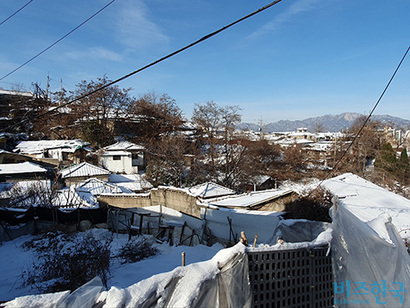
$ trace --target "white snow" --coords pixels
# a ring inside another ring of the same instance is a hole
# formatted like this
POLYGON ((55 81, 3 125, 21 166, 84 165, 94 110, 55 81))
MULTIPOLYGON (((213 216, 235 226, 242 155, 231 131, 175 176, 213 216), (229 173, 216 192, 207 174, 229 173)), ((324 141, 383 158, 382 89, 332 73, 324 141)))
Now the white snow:
POLYGON ((116 174, 114 173, 109 175, 109 182, 117 185, 126 189, 130 191, 137 192, 147 190, 153 188, 153 185, 146 180, 145 177, 139 174, 116 174))
POLYGON ((205 198, 211 198, 228 195, 231 195, 235 194, 235 191, 212 182, 208 182, 203 184, 202 184, 191 187, 188 189, 188 193, 196 197, 205 198))
POLYGON ((109 175, 111 172, 103 168, 90 164, 86 162, 84 162, 77 165, 74 165, 62 170, 61 174, 63 178, 78 177, 91 177, 101 175, 109 175))
POLYGON ((237 196, 229 197, 219 200, 215 201, 211 201, 207 204, 218 207, 249 207, 257 205, 283 196, 292 193, 292 191, 287 189, 282 191, 282 189, 278 190, 268 190, 252 192, 250 193, 237 196))
POLYGON ((61 148, 65 152, 69 152, 73 153, 80 148, 86 147, 89 143, 84 142, 81 140, 78 139, 74 140, 50 140, 28 141, 21 141, 16 147, 16 151, 22 154, 41 154, 45 151, 49 149, 56 149, 61 148))
MULTIPOLYGON (((126 141, 120 141, 116 143, 111 145, 104 148, 104 150, 109 151, 117 151, 121 150, 132 151, 144 150, 146 148, 141 145, 139 145, 126 141)), ((130 152, 126 152, 127 154, 130 152)))
POLYGON ((46 169, 36 164, 29 162, 26 162, 22 163, 2 164, 0 164, 0 173, 3 174, 13 174, 32 173, 46 173, 47 171, 46 169))

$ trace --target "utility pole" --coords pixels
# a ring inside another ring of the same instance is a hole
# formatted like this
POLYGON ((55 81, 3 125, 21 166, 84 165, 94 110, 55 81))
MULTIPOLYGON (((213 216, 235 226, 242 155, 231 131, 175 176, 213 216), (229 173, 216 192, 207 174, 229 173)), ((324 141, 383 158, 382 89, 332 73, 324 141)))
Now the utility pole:
POLYGON ((263 120, 261 119, 258 121, 259 127, 260 140, 263 140, 264 139, 263 132, 263 120))
POLYGON ((47 79, 46 94, 46 101, 50 100, 49 99, 49 89, 50 85, 49 83, 50 79, 49 76, 49 72, 47 75, 47 79))
POLYGON ((64 94, 63 92, 62 79, 61 77, 60 79, 60 99, 58 105, 59 103, 59 107, 61 103, 62 103, 64 94))

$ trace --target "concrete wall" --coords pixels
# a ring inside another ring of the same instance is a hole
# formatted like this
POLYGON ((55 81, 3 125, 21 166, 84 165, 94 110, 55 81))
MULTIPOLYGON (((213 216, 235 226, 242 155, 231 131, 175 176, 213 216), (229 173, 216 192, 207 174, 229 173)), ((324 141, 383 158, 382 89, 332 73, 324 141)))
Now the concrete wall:
POLYGON ((290 210, 287 206, 288 203, 294 201, 296 198, 296 194, 290 194, 292 195, 285 196, 266 203, 261 206, 253 207, 252 210, 266 211, 279 212, 286 212, 290 210))
MULTIPOLYGON (((66 185, 69 186, 74 184, 81 183, 91 178, 89 177, 91 176, 85 176, 83 177, 71 177, 65 178, 63 179, 66 185)), ((109 175, 96 175, 91 177, 96 178, 106 182, 108 182, 108 179, 109 175)))
POLYGON ((200 207, 196 205, 196 198, 184 192, 179 190, 175 190, 164 188, 157 189, 151 190, 151 201, 152 205, 158 205, 160 204, 172 209, 200 218, 200 207))
POLYGON ((138 208, 151 206, 151 199, 149 195, 117 195, 119 196, 113 195, 102 195, 98 197, 98 201, 99 201, 101 205, 109 205, 122 208, 138 208))
MULTIPOLYGON (((149 206, 162 205, 180 212, 199 218, 201 218, 201 208, 196 203, 196 198, 181 190, 165 188, 159 188, 151 190, 150 194, 126 196, 128 195, 104 195, 99 197, 98 201, 106 205, 124 208, 137 208, 149 206)), ((292 194, 252 208, 252 210, 280 212, 287 211, 286 204, 295 199, 294 195, 292 194)))
POLYGON ((103 195, 98 198, 98 201, 106 205, 124 208, 137 208, 149 206, 162 205, 180 212, 200 218, 200 207, 196 203, 196 198, 182 191, 165 188, 152 189, 149 195, 117 195, 119 196, 111 195, 103 195))

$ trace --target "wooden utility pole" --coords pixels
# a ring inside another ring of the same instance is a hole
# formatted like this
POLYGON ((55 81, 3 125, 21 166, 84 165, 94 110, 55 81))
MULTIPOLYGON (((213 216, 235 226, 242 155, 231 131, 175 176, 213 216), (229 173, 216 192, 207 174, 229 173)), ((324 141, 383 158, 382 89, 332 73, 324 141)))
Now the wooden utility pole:
POLYGON ((47 75, 47 79, 46 94, 46 101, 50 100, 49 99, 49 91, 50 85, 49 81, 50 83, 49 72, 47 75))

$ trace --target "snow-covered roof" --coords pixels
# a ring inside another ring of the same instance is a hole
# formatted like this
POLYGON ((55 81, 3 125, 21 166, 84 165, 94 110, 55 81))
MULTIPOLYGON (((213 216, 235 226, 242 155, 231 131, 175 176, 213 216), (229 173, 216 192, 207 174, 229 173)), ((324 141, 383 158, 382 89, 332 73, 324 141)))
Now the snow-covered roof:
POLYGON ((146 149, 141 145, 139 145, 126 141, 120 141, 112 145, 105 147, 104 146, 104 150, 109 151, 135 151, 142 150, 146 149))
POLYGON ((287 135, 290 136, 295 137, 304 136, 315 136, 315 134, 305 131, 299 131, 297 132, 292 132, 287 135))
POLYGON ((118 156, 116 155, 125 156, 131 156, 132 154, 133 153, 121 150, 116 151, 112 150, 111 151, 107 151, 101 156, 118 156))
POLYGON ((33 93, 31 92, 16 91, 10 90, 6 90, 0 89, 0 94, 5 95, 11 95, 22 96, 33 97, 33 93))
POLYGON ((77 193, 83 193, 85 192, 90 193, 95 196, 102 195, 100 194, 107 193, 122 193, 122 190, 116 185, 111 184, 107 182, 100 180, 96 178, 90 178, 83 182, 76 185, 75 185, 77 193))
POLYGON ((64 151, 69 152, 74 152, 79 149, 87 146, 90 144, 78 139, 73 140, 49 140, 27 141, 22 141, 17 145, 15 150, 22 154, 38 154, 42 153, 46 150, 53 149, 64 148, 64 151))
POLYGON ((222 207, 226 207, 247 208, 252 207, 281 197, 292 193, 292 190, 285 189, 285 190, 281 189, 277 190, 270 190, 258 191, 231 197, 228 197, 221 200, 212 201, 208 203, 209 206, 222 207))
POLYGON ((48 170, 36 164, 29 162, 25 162, 23 163, 4 164, 0 164, 0 173, 3 174, 17 174, 36 173, 46 173, 47 171, 48 170))
POLYGON ((204 198, 214 198, 220 196, 231 195, 235 194, 235 191, 212 182, 205 182, 207 183, 200 184, 189 188, 188 191, 191 194, 197 197, 204 198))
MULTIPOLYGON (((30 190, 41 190, 48 194, 52 189, 52 182, 49 180, 27 180, 29 181, 8 182, 4 182, 0 183, 0 198, 12 198, 18 196, 16 195, 21 195, 28 194, 30 190)), ((27 204, 27 208, 28 207, 33 204, 27 204)))
POLYGON ((270 179, 271 179, 271 176, 265 175, 257 175, 259 176, 254 176, 251 180, 251 182, 257 185, 261 185, 270 179))
POLYGON ((84 162, 77 165, 74 165, 62 170, 61 174, 63 178, 78 177, 92 177, 100 175, 109 175, 110 173, 111 172, 103 168, 90 164, 86 162, 84 162))
POLYGON ((74 188, 70 187, 71 188, 66 188, 56 191, 53 201, 53 205, 57 207, 67 208, 88 207, 98 207, 98 203, 96 198, 90 194, 87 196, 81 196, 74 188))
POLYGON ((147 181, 144 177, 139 174, 110 174, 108 179, 110 183, 113 183, 121 187, 123 187, 131 191, 141 191, 153 188, 153 185, 147 181))
POLYGON ((319 151, 329 151, 332 147, 334 143, 332 142, 316 142, 318 143, 313 143, 307 144, 305 148, 312 150, 319 151))
POLYGON ((342 202, 346 208, 363 221, 371 224, 371 222, 383 214, 387 214, 392 218, 392 222, 396 227, 401 236, 410 238, 410 200, 387 190, 360 177, 351 173, 346 173, 339 176, 324 181, 323 185, 339 198, 339 202, 342 202))

